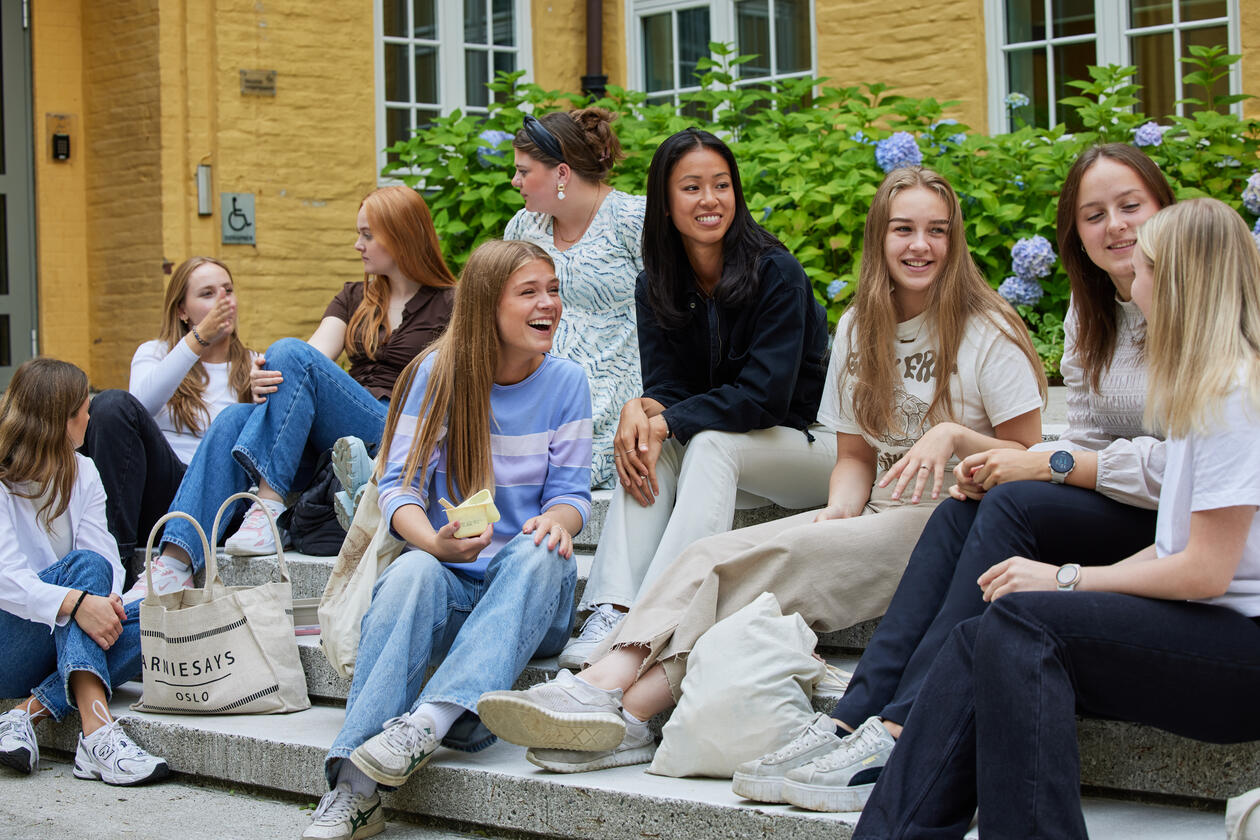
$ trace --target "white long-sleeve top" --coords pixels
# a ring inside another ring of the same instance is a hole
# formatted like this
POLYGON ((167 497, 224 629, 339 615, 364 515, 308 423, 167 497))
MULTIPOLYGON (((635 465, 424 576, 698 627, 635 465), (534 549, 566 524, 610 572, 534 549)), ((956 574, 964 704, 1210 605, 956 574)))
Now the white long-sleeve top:
POLYGON ((1058 441, 1039 444, 1032 448, 1043 451, 1069 448, 1097 452, 1097 491, 1120 502, 1145 509, 1157 509, 1165 467, 1165 446, 1162 439, 1144 426, 1143 416, 1147 391, 1147 371, 1141 344, 1145 329, 1145 320, 1135 303, 1116 300, 1117 336, 1111 363, 1100 377, 1098 390, 1091 389, 1076 350, 1078 323, 1077 310, 1070 303, 1065 325, 1065 348, 1060 370, 1068 391, 1066 400, 1068 427, 1058 441))
MULTIPOLYGON (((167 403, 199 357, 181 340, 169 351, 164 341, 152 340, 140 345, 133 357, 128 391, 138 399, 157 423, 174 452, 186 465, 190 462, 203 434, 195 434, 186 429, 178 430, 167 403)), ((238 402, 238 396, 229 385, 229 363, 202 363, 208 377, 204 397, 211 422, 225 406, 238 402)))
MULTIPOLYGON (((70 588, 47 583, 39 579, 39 573, 61 559, 54 550, 49 537, 37 517, 37 500, 23 498, 14 494, 0 481, 0 609, 22 618, 48 625, 50 630, 67 621, 68 617, 58 619, 57 614, 70 588)), ((114 573, 112 591, 120 595, 125 574, 120 562, 116 542, 107 529, 105 507, 106 495, 95 465, 89 458, 76 453, 77 473, 68 507, 72 550, 92 550, 110 561, 114 573)))

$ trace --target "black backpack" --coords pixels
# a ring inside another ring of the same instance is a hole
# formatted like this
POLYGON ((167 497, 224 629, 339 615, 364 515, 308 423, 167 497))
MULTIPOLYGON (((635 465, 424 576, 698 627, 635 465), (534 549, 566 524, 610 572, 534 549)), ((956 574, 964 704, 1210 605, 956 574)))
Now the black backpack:
POLYGON ((332 470, 331 450, 325 450, 318 458, 312 479, 293 505, 278 518, 278 524, 287 531, 287 543, 297 552, 314 556, 337 556, 346 535, 337 520, 334 507, 334 495, 343 488, 332 470))

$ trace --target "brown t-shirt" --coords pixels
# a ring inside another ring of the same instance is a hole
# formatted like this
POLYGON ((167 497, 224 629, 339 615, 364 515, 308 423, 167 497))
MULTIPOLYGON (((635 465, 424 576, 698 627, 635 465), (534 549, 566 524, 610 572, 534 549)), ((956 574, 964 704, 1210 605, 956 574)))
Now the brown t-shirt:
MULTIPOLYGON (((378 399, 390 396, 396 379, 408 363, 443 332, 451 316, 455 288, 422 286, 405 305, 401 322, 392 333, 385 334, 386 327, 382 326, 380 342, 374 361, 361 353, 348 354, 350 364, 349 375, 378 399)), ((323 317, 334 317, 348 323, 363 298, 364 281, 347 282, 326 308, 323 317)))

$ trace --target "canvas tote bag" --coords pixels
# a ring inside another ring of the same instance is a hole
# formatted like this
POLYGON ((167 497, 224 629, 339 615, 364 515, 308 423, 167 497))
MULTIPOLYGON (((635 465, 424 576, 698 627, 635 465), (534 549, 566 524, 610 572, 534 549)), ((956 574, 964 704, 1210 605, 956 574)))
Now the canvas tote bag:
MULTIPOLYGON (((156 523, 147 542, 145 569, 148 591, 140 607, 143 695, 131 708, 148 712, 196 714, 254 714, 288 712, 307 709, 310 705, 293 627, 291 585, 275 520, 263 504, 278 547, 280 580, 256 586, 226 587, 219 576, 216 549, 193 518, 182 512, 169 512, 156 523), (201 540, 206 559, 205 587, 158 595, 153 591, 152 564, 153 541, 166 520, 183 517, 193 523, 201 540)), ((225 500, 215 519, 212 533, 218 534, 222 513, 237 499, 261 500, 250 493, 238 493, 225 500)))

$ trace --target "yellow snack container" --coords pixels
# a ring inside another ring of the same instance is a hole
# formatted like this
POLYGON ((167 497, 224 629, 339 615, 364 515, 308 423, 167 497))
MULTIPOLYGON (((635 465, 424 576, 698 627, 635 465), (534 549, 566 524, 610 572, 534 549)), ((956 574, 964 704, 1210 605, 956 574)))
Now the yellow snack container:
POLYGON ((489 525, 500 520, 500 514, 495 506, 489 490, 484 489, 464 500, 458 507, 453 505, 447 500, 443 498, 438 499, 447 516, 448 522, 457 521, 461 524, 455 534, 456 538, 463 538, 477 536, 484 532, 489 525))

